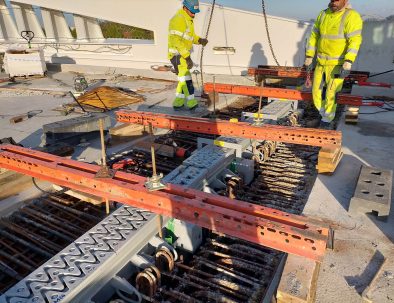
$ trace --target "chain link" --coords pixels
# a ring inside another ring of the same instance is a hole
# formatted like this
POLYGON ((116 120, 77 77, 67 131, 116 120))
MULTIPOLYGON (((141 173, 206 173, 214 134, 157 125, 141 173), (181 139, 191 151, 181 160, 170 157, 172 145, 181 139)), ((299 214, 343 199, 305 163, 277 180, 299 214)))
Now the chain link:
MULTIPOLYGON (((204 87, 203 89, 204 86, 203 69, 203 58, 204 50, 205 46, 202 46, 200 57, 200 69, 201 85, 203 91, 204 87)), ((215 4, 216 0, 213 0, 211 8, 210 16, 208 24, 206 33, 205 38, 206 40, 208 37, 210 28, 212 20, 215 7, 215 4)))
POLYGON ((267 17, 265 5, 265 0, 262 0, 262 7, 265 24, 265 25, 267 36, 268 41, 271 53, 278 67, 279 66, 281 65, 279 63, 274 52, 273 46, 272 44, 269 30, 267 17))

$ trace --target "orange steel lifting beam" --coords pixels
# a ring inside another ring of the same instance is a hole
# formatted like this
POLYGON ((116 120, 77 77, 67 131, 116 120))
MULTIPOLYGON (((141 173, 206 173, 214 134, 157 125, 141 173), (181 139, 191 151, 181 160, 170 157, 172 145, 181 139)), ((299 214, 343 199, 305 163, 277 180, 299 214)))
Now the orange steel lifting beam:
POLYGON ((174 130, 180 130, 201 133, 217 135, 246 138, 260 140, 266 140, 305 145, 324 147, 340 147, 342 138, 341 132, 329 130, 313 129, 272 125, 264 125, 256 126, 243 122, 237 122, 235 123, 223 120, 170 115, 147 112, 123 111, 117 111, 116 114, 118 122, 133 123, 147 125, 151 124, 155 127, 174 130))
MULTIPOLYGON (((309 101, 313 101, 313 97, 311 92, 305 92, 292 89, 275 88, 269 87, 251 86, 239 85, 212 83, 204 83, 204 91, 208 93, 212 92, 230 94, 236 94, 240 95, 269 97, 275 98, 295 100, 309 101)), ((385 103, 372 101, 364 102, 362 96, 357 96, 346 94, 337 94, 337 103, 340 104, 356 106, 381 106, 385 103)))
POLYGON ((116 171, 113 178, 97 178, 96 174, 100 170, 100 166, 68 159, 13 145, 0 145, 0 167, 41 179, 66 187, 140 208, 159 214, 180 219, 209 229, 243 239, 261 245, 269 247, 285 252, 305 257, 321 262, 325 251, 330 231, 327 225, 316 219, 291 214, 245 202, 231 199, 172 184, 168 184, 167 188, 159 191, 150 192, 144 186, 146 179, 137 175, 116 171))
MULTIPOLYGON (((307 72, 305 68, 289 67, 281 67, 264 66, 256 68, 252 67, 248 68, 248 75, 253 76, 261 75, 262 76, 269 76, 285 78, 306 78, 307 72)), ((345 78, 345 81, 360 81, 364 82, 368 80, 369 74, 370 73, 364 72, 351 71, 350 75, 345 78)), ((310 75, 313 76, 313 70, 310 75)))

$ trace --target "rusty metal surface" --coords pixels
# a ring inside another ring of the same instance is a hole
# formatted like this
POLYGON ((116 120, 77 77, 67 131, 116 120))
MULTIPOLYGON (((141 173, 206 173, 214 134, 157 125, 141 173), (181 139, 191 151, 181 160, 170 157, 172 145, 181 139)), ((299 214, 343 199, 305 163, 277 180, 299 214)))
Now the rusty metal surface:
POLYGON ((30 303, 35 302, 39 303, 72 302, 89 302, 85 297, 92 285, 99 287, 108 282, 119 269, 129 260, 130 256, 138 252, 157 231, 155 216, 149 212, 131 207, 122 206, 85 233, 21 281, 8 290, 4 295, 0 296, 0 303, 30 303), (74 299, 78 296, 84 299, 74 299))
MULTIPOLYGON (((289 67, 267 66, 260 66, 256 68, 254 67, 248 68, 248 75, 253 76, 259 75, 266 76, 270 76, 284 78, 306 78, 307 72, 305 68, 295 67, 289 67)), ((367 81, 369 76, 369 72, 355 71, 351 71, 350 75, 344 79, 347 81, 367 81)), ((312 74, 313 76, 313 71, 312 74)))
POLYGON ((100 221, 105 215, 105 210, 99 207, 84 203, 83 201, 61 194, 52 194, 37 198, 32 201, 27 203, 9 217, 0 219, 0 294, 4 293, 7 289, 23 278, 53 256, 58 252, 100 221))
POLYGON ((98 179, 94 177, 100 167, 39 152, 16 146, 2 145, 0 149, 0 166, 49 181, 59 185, 64 186, 148 210, 163 215, 180 219, 210 229, 283 251, 321 261, 325 252, 328 235, 328 227, 320 221, 301 216, 292 215, 273 209, 213 195, 171 184, 165 190, 149 193, 143 185, 146 179, 138 176, 117 171, 113 179, 98 179))
POLYGON ((116 112, 118 122, 135 123, 145 125, 153 124, 151 126, 168 129, 188 131, 225 136, 228 136, 261 140, 268 140, 312 146, 341 146, 342 132, 317 129, 310 129, 295 127, 291 127, 272 125, 255 126, 244 122, 233 123, 225 120, 176 116, 145 112, 123 111, 116 112))
MULTIPOLYGON (((216 83, 215 85, 212 83, 204 83, 204 91, 208 93, 212 92, 230 94, 243 95, 247 96, 266 97, 295 100, 309 101, 313 101, 313 97, 311 92, 301 91, 293 89, 277 88, 270 87, 248 86, 242 85, 222 84, 216 83)), ((363 96, 358 96, 346 94, 337 94, 337 103, 339 104, 361 106, 380 106, 382 102, 363 102, 363 96)))

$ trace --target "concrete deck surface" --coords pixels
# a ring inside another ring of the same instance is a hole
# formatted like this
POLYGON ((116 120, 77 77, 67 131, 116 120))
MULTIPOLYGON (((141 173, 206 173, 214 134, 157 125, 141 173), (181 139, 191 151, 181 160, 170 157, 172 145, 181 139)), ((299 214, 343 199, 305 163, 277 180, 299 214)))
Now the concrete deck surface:
MULTIPOLYGON (((343 133, 344 156, 336 172, 331 176, 319 175, 315 183, 304 212, 305 214, 323 218, 332 224, 335 229, 335 247, 333 251, 328 251, 322 266, 318 282, 317 301, 321 303, 342 302, 350 303, 362 302, 361 294, 376 273, 384 257, 390 250, 394 250, 394 207, 387 222, 380 221, 371 215, 359 214, 350 216, 347 211, 350 199, 354 191, 360 166, 362 164, 390 169, 394 169, 394 112, 370 114, 381 110, 374 108, 362 108, 358 125, 345 125, 342 119, 338 127, 343 133)), ((72 98, 65 94, 53 94, 53 92, 66 92, 72 89, 75 73, 69 72, 50 73, 49 77, 10 85, 0 84, 0 138, 11 137, 29 148, 40 145, 43 124, 79 116, 77 114, 63 116, 52 109, 63 104, 72 102, 72 98), (42 110, 43 112, 32 118, 16 124, 10 124, 9 120, 12 116, 25 113, 30 110, 42 110), (46 92, 38 91, 45 88, 46 92), (1 87, 8 87, 3 91, 1 87)), ((129 109, 167 113, 172 114, 201 116, 208 110, 203 107, 192 113, 187 110, 174 112, 171 105, 174 94, 174 83, 162 80, 148 80, 109 74, 86 75, 92 87, 100 85, 118 86, 138 91, 147 98, 145 102, 127 107, 129 109)), ((90 162, 100 159, 100 142, 97 140, 89 142, 88 146, 76 147, 73 159, 90 162)), ((231 103, 236 97, 222 95, 219 103, 223 105, 231 103)), ((388 297, 387 302, 394 301, 394 280, 388 297)), ((129 145, 125 144, 108 150, 108 154, 129 145)), ((113 112, 109 112, 114 126, 116 123, 113 112)))
MULTIPOLYGON (((331 176, 319 175, 315 183, 303 213, 325 219, 332 224, 335 230, 335 242, 333 251, 327 250, 318 280, 317 297, 316 302, 321 303, 341 302, 352 303, 363 302, 361 295, 364 290, 372 280, 386 256, 394 250, 394 206, 386 223, 380 220, 371 214, 357 214, 351 215, 347 212, 351 198, 354 192, 360 168, 362 164, 375 167, 394 170, 394 112, 378 113, 379 109, 362 107, 358 125, 346 125, 342 119, 338 127, 343 134, 343 147, 344 155, 335 173, 331 176)), ((387 297, 385 301, 376 303, 394 302, 394 279, 391 284, 387 286, 387 297)))

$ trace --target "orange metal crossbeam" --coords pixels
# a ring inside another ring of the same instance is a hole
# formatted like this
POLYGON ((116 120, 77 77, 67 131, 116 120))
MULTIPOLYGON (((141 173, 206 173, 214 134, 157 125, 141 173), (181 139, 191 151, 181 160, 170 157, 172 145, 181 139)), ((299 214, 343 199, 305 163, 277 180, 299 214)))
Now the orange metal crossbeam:
POLYGON ((152 124, 153 127, 175 130, 180 130, 201 133, 217 135, 246 138, 260 140, 267 140, 304 145, 326 147, 336 147, 341 146, 342 134, 338 131, 290 127, 271 125, 267 125, 255 126, 248 123, 240 122, 234 123, 223 120, 170 115, 147 112, 123 111, 119 111, 115 113, 119 122, 132 123, 147 125, 152 124))
MULTIPOLYGON (((313 101, 313 97, 311 92, 305 92, 297 90, 291 89, 275 88, 269 87, 251 86, 239 85, 212 83, 204 83, 204 91, 207 93, 214 92, 218 93, 233 94, 252 96, 270 97, 274 98, 296 100, 309 101, 313 101)), ((368 105, 373 106, 380 106, 381 104, 370 102, 365 103, 362 96, 357 96, 345 94, 338 94, 337 99, 337 103, 340 104, 358 106, 368 105)))
MULTIPOLYGON (((256 68, 254 67, 248 68, 248 75, 253 76, 261 75, 264 76, 269 76, 285 78, 306 78, 307 74, 306 70, 302 68, 290 67, 278 67, 265 66, 256 68)), ((368 77, 368 73, 364 72, 351 71, 350 75, 344 79, 347 81, 367 81, 368 77)), ((313 77, 313 70, 310 75, 313 77)))
POLYGON ((80 162, 12 145, 0 145, 0 167, 45 180, 63 186, 147 210, 159 214, 180 219, 200 226, 285 252, 309 258, 321 262, 325 251, 329 233, 328 227, 319 220, 285 213, 280 211, 195 190, 176 185, 169 184, 165 190, 150 192, 144 187, 145 178, 135 175, 119 171, 116 172, 113 178, 96 178, 96 173, 100 170, 100 166, 80 162))

